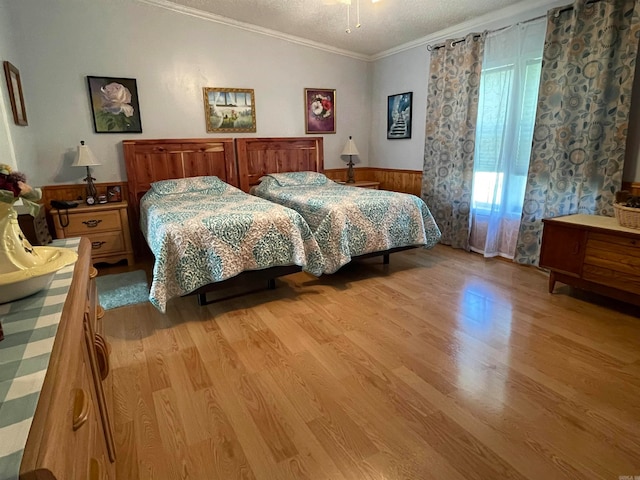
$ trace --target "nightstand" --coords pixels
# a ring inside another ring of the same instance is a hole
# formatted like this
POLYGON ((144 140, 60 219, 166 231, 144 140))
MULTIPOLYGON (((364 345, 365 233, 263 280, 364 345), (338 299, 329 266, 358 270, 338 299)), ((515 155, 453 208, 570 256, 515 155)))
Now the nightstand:
POLYGON ((356 181, 355 183, 337 182, 344 185, 370 189, 379 189, 379 186, 380 182, 374 181, 356 181))
POLYGON ((53 219, 57 238, 66 238, 80 236, 86 237, 90 240, 92 249, 92 263, 104 262, 113 263, 126 259, 129 265, 133 265, 134 259, 127 210, 128 205, 126 201, 89 206, 85 204, 66 210, 51 209, 50 213, 53 219))

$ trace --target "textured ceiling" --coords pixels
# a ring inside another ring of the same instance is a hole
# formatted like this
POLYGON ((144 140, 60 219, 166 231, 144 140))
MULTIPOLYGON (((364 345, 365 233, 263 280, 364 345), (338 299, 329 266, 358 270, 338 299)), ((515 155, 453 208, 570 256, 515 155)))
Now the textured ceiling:
POLYGON ((455 25, 519 2, 520 0, 383 0, 372 4, 370 0, 360 0, 360 28, 356 29, 356 0, 352 0, 350 8, 341 0, 170 0, 175 4, 309 40, 318 43, 363 55, 372 56, 455 25), (347 35, 347 7, 351 13, 351 33, 347 35))

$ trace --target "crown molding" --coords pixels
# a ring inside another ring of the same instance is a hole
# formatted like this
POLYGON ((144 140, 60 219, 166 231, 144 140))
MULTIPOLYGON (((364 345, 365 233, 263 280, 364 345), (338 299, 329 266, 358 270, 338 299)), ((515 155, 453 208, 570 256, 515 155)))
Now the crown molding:
POLYGON ((342 49, 288 34, 232 19, 222 16, 174 3, 168 0, 138 0, 139 2, 162 8, 186 15, 213 22, 237 28, 259 34, 268 36, 311 48, 368 62, 372 60, 371 56, 358 53, 342 49))
POLYGON ((450 38, 454 38, 463 36, 475 30, 480 31, 485 29, 490 25, 505 21, 513 23, 513 18, 522 16, 526 18, 526 14, 533 15, 528 18, 533 18, 537 15, 544 15, 552 7, 566 4, 566 0, 543 0, 533 6, 531 0, 525 0, 518 3, 453 26, 382 52, 369 56, 369 61, 374 61, 418 47, 431 44, 438 43, 450 38))

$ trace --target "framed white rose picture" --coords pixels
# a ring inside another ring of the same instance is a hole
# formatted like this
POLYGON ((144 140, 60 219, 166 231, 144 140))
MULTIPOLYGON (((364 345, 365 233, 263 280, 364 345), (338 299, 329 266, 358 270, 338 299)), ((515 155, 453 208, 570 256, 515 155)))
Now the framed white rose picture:
POLYGON ((129 78, 87 76, 95 133, 142 133, 141 121, 136 80, 129 78))
POLYGON ((205 119, 207 132, 211 133, 224 132, 256 132, 256 117, 254 89, 226 88, 204 87, 203 90, 205 119))
POLYGON ((332 89, 305 88, 304 92, 305 110, 305 132, 308 134, 320 133, 327 134, 336 134, 336 91, 332 89))

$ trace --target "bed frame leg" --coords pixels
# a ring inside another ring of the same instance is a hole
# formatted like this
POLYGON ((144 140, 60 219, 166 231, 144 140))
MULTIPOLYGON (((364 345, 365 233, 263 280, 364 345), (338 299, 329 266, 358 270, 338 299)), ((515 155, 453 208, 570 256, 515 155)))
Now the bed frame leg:
POLYGON ((383 264, 388 265, 389 263, 389 255, 388 253, 383 255, 383 264))
POLYGON ((208 304, 206 297, 206 293, 199 293, 201 294, 197 294, 197 298, 199 306, 204 306, 208 304))
POLYGON ((267 289, 274 290, 276 287, 275 279, 271 278, 272 279, 268 279, 267 284, 267 289))

